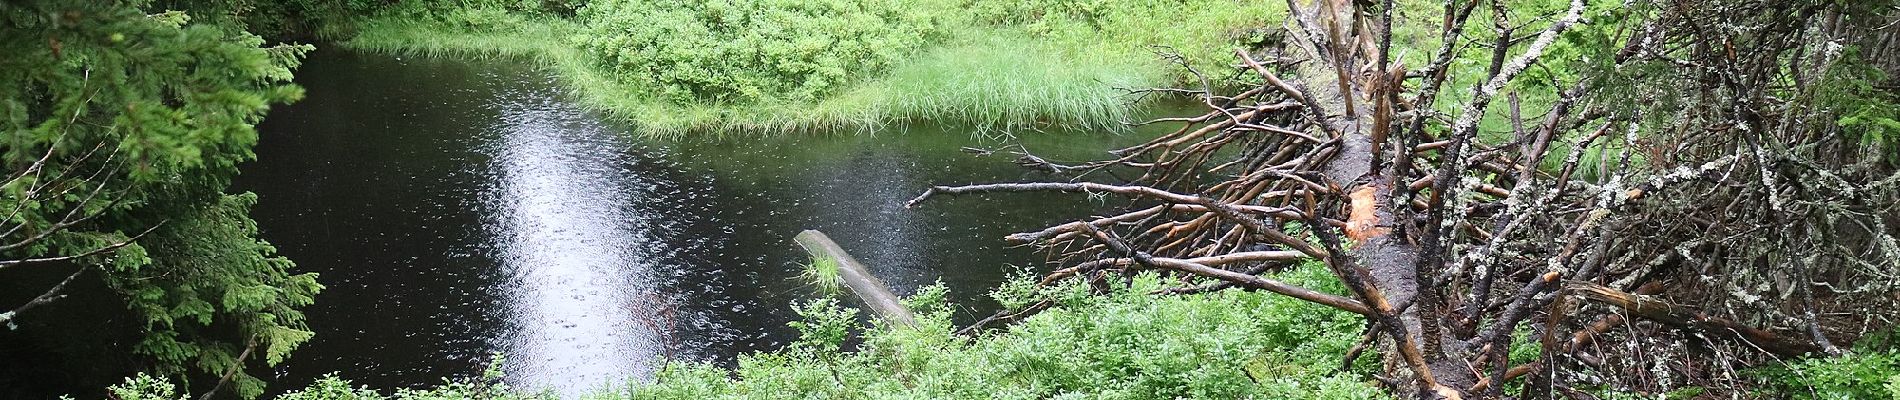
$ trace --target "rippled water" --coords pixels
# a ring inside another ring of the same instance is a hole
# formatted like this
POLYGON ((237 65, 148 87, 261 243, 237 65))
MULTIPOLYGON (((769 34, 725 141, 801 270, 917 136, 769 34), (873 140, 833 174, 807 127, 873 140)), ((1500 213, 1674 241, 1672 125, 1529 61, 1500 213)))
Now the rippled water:
MULTIPOLYGON (((994 307, 981 296, 1016 266, 1037 266, 1041 257, 1026 249, 1004 248, 1002 235, 1088 215, 1084 198, 1022 196, 947 199, 913 211, 900 205, 929 184, 1036 179, 1001 156, 977 157, 957 150, 964 146, 1001 146, 953 127, 912 127, 908 132, 734 140, 642 141, 625 126, 604 122, 566 102, 547 76, 517 63, 419 59, 326 50, 315 54, 298 74, 309 95, 299 104, 277 108, 264 123, 258 161, 245 166, 239 186, 262 197, 254 213, 266 238, 305 270, 320 272, 327 289, 307 314, 318 335, 281 366, 265 372, 280 390, 332 372, 361 384, 383 387, 413 386, 477 372, 491 352, 505 352, 510 383, 572 395, 651 374, 663 359, 729 364, 738 354, 778 348, 796 336, 785 324, 795 317, 790 304, 819 296, 796 276, 806 256, 789 241, 799 229, 823 229, 902 294, 939 280, 949 286, 966 319, 994 307)), ((1131 136, 1024 135, 1031 149, 1058 157, 1088 158, 1131 136)))

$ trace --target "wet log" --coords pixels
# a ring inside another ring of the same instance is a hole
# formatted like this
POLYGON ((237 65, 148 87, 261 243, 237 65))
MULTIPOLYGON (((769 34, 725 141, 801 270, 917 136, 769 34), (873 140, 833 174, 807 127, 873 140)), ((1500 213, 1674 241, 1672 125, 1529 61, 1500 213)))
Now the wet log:
POLYGON ((845 285, 879 318, 896 325, 914 326, 915 322, 912 314, 890 290, 885 283, 870 273, 866 266, 851 256, 825 234, 816 230, 805 230, 794 237, 795 242, 813 256, 836 260, 838 275, 845 285))

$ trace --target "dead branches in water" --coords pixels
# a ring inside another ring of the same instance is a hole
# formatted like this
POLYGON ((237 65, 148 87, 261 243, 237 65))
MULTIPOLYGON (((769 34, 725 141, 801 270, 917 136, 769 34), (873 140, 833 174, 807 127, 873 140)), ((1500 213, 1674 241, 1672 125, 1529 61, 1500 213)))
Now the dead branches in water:
POLYGON ((1545 16, 1518 16, 1493 1, 1491 50, 1481 79, 1449 80, 1460 43, 1478 39, 1465 31, 1476 2, 1446 2, 1441 47, 1417 73, 1391 58, 1390 11, 1370 2, 1323 2, 1294 9, 1285 24, 1287 43, 1270 57, 1242 50, 1236 58, 1260 83, 1230 96, 1202 95, 1202 115, 1153 121, 1182 127, 1089 164, 1057 165, 1024 153, 1024 166, 1072 176, 1072 180, 931 187, 908 205, 967 193, 1066 192, 1126 198, 1125 210, 1008 237, 1050 250, 1062 265, 1044 283, 1145 268, 1179 275, 1184 293, 1231 286, 1263 289, 1367 316, 1397 392, 1413 398, 1497 398, 1508 380, 1529 379, 1520 395, 1546 397, 1573 392, 1570 382, 1588 378, 1661 391, 1660 379, 1679 382, 1733 379, 1712 373, 1783 357, 1839 352, 1836 343, 1891 324, 1900 273, 1900 248, 1894 232, 1900 177, 1881 149, 1843 132, 1809 86, 1787 86, 1841 61, 1829 44, 1871 38, 1830 16, 1832 4, 1793 5, 1764 1, 1642 3, 1606 26, 1588 26, 1581 0, 1545 16), (1609 37, 1601 59, 1563 62, 1595 72, 1527 84, 1525 74, 1557 61, 1542 59, 1568 30, 1609 37), (1314 292, 1257 276, 1289 254, 1324 262, 1351 293, 1343 296, 1314 292), (1718 348, 1703 367, 1656 353, 1602 345, 1606 339, 1718 348), (1743 42, 1711 49, 1706 21, 1753 29, 1743 42), (1537 360, 1512 364, 1505 353, 1522 345, 1540 348, 1537 360), (1524 88, 1542 88, 1551 94, 1534 106, 1519 97, 1524 88), (1122 182, 1092 181, 1102 170, 1136 178, 1122 182), (1473 81, 1466 94, 1445 84, 1473 81), (1490 107, 1497 97, 1507 98, 1508 111, 1490 107))

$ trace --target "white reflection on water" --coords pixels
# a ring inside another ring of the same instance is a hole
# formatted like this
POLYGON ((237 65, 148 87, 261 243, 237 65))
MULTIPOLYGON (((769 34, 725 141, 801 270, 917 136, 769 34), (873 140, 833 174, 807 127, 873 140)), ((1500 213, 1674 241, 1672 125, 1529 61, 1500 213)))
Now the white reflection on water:
POLYGON ((667 257, 653 219, 665 217, 641 210, 641 202, 658 202, 652 183, 632 167, 636 161, 615 132, 597 125, 584 114, 541 93, 527 91, 501 96, 495 103, 504 122, 490 162, 495 186, 484 199, 492 214, 487 229, 495 241, 494 250, 506 277, 502 290, 509 330, 497 341, 510 358, 506 371, 511 384, 532 389, 551 389, 569 398, 630 378, 645 379, 666 350, 673 320, 672 303, 656 292, 653 276, 667 257))

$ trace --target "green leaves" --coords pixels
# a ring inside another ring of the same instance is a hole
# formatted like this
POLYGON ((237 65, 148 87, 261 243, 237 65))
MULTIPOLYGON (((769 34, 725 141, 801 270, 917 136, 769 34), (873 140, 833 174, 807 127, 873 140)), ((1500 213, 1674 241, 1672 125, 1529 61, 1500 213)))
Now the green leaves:
MULTIPOLYGON (((1360 320, 1342 312, 1274 294, 1231 291, 1199 295, 1160 297, 1146 294, 1168 281, 1147 273, 1127 282, 1112 281, 1109 295, 1068 297, 1066 289, 1051 291, 1060 305, 999 332, 974 338, 952 335, 947 313, 920 313, 919 329, 876 327, 867 329, 857 352, 843 355, 794 350, 745 357, 734 380, 715 368, 678 364, 665 368, 653 384, 640 384, 607 398, 672 399, 740 398, 964 398, 971 399, 1108 398, 1305 398, 1338 399, 1382 398, 1383 393, 1354 374, 1336 374, 1337 355, 1355 343, 1360 320), (1268 373, 1249 376, 1248 370, 1268 373)), ((808 320, 796 324, 808 342, 829 343, 847 331, 850 314, 826 299, 799 309, 808 320)), ((1300 284, 1335 291, 1339 289, 1324 267, 1314 263, 1277 277, 1300 284)), ((938 290, 925 290, 916 304, 934 303, 938 290)))
POLYGON ((851 308, 842 308, 833 298, 823 298, 798 306, 797 311, 803 319, 791 322, 790 326, 800 331, 800 339, 790 346, 793 352, 807 352, 818 355, 835 355, 849 336, 852 328, 857 325, 856 317, 858 310, 851 308))
POLYGON ((622 79, 660 90, 660 96, 679 103, 747 104, 768 101, 809 101, 834 92, 846 85, 883 72, 898 61, 943 36, 935 16, 907 9, 906 3, 896 0, 838 0, 814 2, 787 0, 731 0, 707 2, 608 0, 592 2, 578 12, 587 34, 574 36, 575 45, 599 58, 602 64, 622 79))
MULTIPOLYGON (((803 398, 810 399, 882 398, 951 399, 1116 399, 1235 398, 1370 399, 1389 397, 1362 375, 1375 368, 1376 356, 1361 357, 1362 365, 1347 373, 1337 372, 1338 354, 1357 342, 1361 321, 1356 315, 1266 292, 1227 291, 1183 296, 1154 296, 1147 293, 1178 281, 1144 273, 1126 281, 1110 280, 1108 292, 1098 296, 1071 296, 1068 289, 1053 290, 1062 304, 999 332, 972 337, 954 335, 949 313, 920 310, 916 328, 858 324, 855 312, 828 298, 797 306, 804 320, 792 323, 803 337, 785 350, 742 356, 735 371, 694 363, 671 362, 657 372, 654 382, 601 390, 585 398, 598 400, 803 398), (841 352, 839 347, 853 330, 862 330, 862 341, 854 353, 841 352)), ((505 400, 547 398, 500 384, 499 357, 481 377, 450 380, 431 388, 398 390, 390 397, 331 376, 281 396, 280 400, 484 399, 505 400)), ((1322 264, 1310 262, 1274 277, 1299 285, 1337 293, 1342 289, 1322 264)), ((142 375, 112 389, 122 399, 167 399, 175 393, 169 384, 142 375)), ((942 305, 943 286, 931 286, 905 302, 912 305, 942 305)))
POLYGON ((1863 350, 1843 357, 1823 357, 1801 360, 1786 366, 1756 371, 1757 375, 1764 379, 1781 394, 1797 399, 1830 400, 1900 398, 1900 393, 1894 393, 1896 382, 1900 382, 1900 354, 1892 350, 1882 351, 1863 350))
MULTIPOLYGON (((193 367, 216 377, 242 363, 237 354, 255 340, 273 362, 310 337, 299 310, 321 289, 312 275, 288 273, 292 264, 256 238, 257 230, 247 213, 255 196, 224 194, 240 163, 251 159, 258 135, 254 127, 270 106, 298 99, 303 91, 289 84, 292 70, 311 45, 265 46, 263 39, 230 27, 197 23, 184 12, 146 13, 144 1, 84 1, 31 0, 1 4, 0 57, 0 164, 9 166, 4 176, 34 176, 0 184, 0 208, 24 210, 0 219, 0 228, 13 232, 3 242, 25 244, 0 251, 0 259, 89 254, 138 238, 138 242, 75 261, 85 267, 101 269, 103 279, 145 323, 146 337, 133 349, 158 361, 157 372, 174 375, 193 367)), ((239 373, 232 386, 247 397, 261 392, 261 381, 239 373)))
POLYGON ((266 339, 265 359, 268 364, 273 365, 281 363, 296 347, 314 336, 313 332, 306 330, 289 328, 280 325, 266 328, 266 339))
POLYGON ((145 374, 140 374, 136 376, 127 378, 125 382, 108 388, 111 398, 122 400, 183 400, 188 399, 188 395, 180 392, 176 384, 145 374))
POLYGON ((1900 160, 1900 96, 1893 91, 1880 88, 1875 85, 1890 81, 1890 77, 1867 61, 1858 48, 1849 47, 1842 50, 1841 60, 1825 72, 1815 94, 1817 104, 1834 112, 1838 119, 1831 121, 1848 135, 1857 137, 1864 143, 1880 146, 1885 149, 1889 157, 1900 160))

